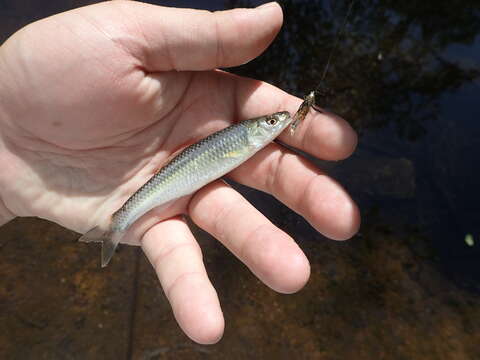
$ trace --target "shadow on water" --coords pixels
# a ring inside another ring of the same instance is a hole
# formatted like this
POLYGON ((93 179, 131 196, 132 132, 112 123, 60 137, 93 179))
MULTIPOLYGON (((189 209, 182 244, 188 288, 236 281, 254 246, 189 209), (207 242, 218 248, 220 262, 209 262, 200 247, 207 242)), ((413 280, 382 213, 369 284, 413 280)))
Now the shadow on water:
MULTIPOLYGON (((480 6, 468 1, 459 1, 453 12, 451 1, 429 1, 418 4, 387 1, 365 1, 357 0, 334 53, 325 85, 332 89, 335 95, 321 100, 321 105, 341 115, 353 125, 360 135, 358 150, 352 158, 339 164, 317 162, 343 183, 360 204, 363 214, 364 228, 379 222, 397 229, 416 229, 425 235, 437 258, 436 263, 459 285, 480 292, 480 270, 478 263, 480 252, 480 208, 478 204, 478 182, 480 170, 477 166, 480 142, 480 111, 477 104, 480 93, 480 6)), ((317 86, 350 1, 331 2, 330 1, 281 1, 285 15, 284 28, 270 50, 254 61, 238 69, 238 73, 271 82, 301 97, 317 86)), ((231 6, 254 5, 247 1, 232 1, 231 6)))

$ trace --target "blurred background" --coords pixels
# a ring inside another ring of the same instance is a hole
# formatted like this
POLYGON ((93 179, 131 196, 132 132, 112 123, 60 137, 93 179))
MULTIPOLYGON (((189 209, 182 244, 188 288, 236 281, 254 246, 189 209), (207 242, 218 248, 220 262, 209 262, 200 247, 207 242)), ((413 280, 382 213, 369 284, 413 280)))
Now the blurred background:
MULTIPOLYGON (((363 224, 360 233, 349 242, 334 242, 319 235, 301 218, 268 195, 236 185, 241 192, 272 221, 295 238, 312 263, 312 276, 306 287, 295 295, 279 295, 263 285, 235 258, 210 236, 195 228, 212 282, 218 291, 226 322, 225 337, 214 347, 194 344, 179 329, 149 263, 138 249, 122 246, 111 265, 103 270, 99 265, 100 247, 75 242, 79 235, 43 220, 23 218, 15 220, 0 228, 0 359, 268 359, 480 359, 480 198, 478 189, 480 144, 480 3, 467 0, 407 2, 383 0, 356 0, 346 27, 341 34, 325 83, 334 93, 320 100, 320 105, 348 119, 360 136, 359 148, 350 159, 340 162, 313 161, 345 186, 361 207, 363 224)), ((280 2, 285 12, 284 28, 272 45, 260 58, 230 71, 269 82, 300 97, 316 87, 351 1, 284 0, 280 2)), ((52 14, 96 2, 57 0, 0 0, 0 43, 25 24, 52 14)), ((266 1, 184 1, 151 1, 157 4, 214 10, 257 5, 266 1)))

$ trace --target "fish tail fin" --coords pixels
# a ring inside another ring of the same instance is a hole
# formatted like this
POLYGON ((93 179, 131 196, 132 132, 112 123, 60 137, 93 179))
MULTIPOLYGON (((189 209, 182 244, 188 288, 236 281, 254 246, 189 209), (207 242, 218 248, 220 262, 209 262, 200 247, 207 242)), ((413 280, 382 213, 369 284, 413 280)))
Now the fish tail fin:
POLYGON ((78 241, 87 243, 92 242, 103 242, 104 238, 108 237, 109 235, 108 236, 109 231, 104 230, 98 226, 95 226, 95 227, 91 229, 86 233, 80 237, 78 241))
POLYGON ((102 261, 101 263, 102 267, 106 267, 116 251, 115 250, 124 234, 125 233, 121 231, 117 231, 105 230, 97 226, 96 226, 80 237, 79 241, 88 243, 89 242, 102 242, 102 261))
POLYGON ((103 242, 102 243, 102 267, 106 267, 113 256, 118 245, 124 234, 124 232, 120 232, 119 231, 115 232, 110 232, 109 234, 110 236, 105 238, 103 242))

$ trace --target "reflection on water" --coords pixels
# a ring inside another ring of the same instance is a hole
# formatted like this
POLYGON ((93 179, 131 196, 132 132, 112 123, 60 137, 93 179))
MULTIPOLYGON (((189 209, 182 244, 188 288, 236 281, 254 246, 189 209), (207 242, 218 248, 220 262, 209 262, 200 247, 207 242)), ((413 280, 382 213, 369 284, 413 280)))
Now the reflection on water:
MULTIPOLYGON (((227 252, 199 230, 196 234, 205 248, 207 266, 220 295, 227 319, 227 333, 222 343, 209 354, 212 359, 232 350, 246 359, 261 347, 276 359, 308 352, 316 357, 369 359, 380 351, 387 359, 420 358, 471 358, 476 352, 480 308, 477 295, 480 290, 480 206, 478 201, 480 130, 478 101, 480 93, 480 6, 469 0, 457 0, 454 10, 450 1, 401 2, 356 0, 346 30, 339 40, 325 84, 335 92, 320 104, 348 119, 361 135, 358 150, 350 159, 336 163, 311 159, 342 183, 359 203, 363 214, 362 232, 355 240, 341 244, 322 240, 302 219, 264 194, 237 186, 262 212, 297 239, 312 261, 312 280, 304 291, 292 297, 277 296, 260 286, 227 252), (361 345, 352 347, 352 339, 358 339, 361 345)), ((133 251, 124 251, 106 275, 97 269, 97 249, 79 248, 71 235, 40 221, 31 223, 19 221, 0 231, 10 241, 0 243, 0 271, 5 279, 0 285, 0 333, 13 334, 0 339, 0 349, 14 349, 26 359, 38 345, 49 357, 74 358, 72 354, 104 354, 100 348, 113 349, 111 342, 121 343, 112 359, 124 353, 125 344, 135 338, 134 358, 158 358, 190 349, 192 356, 199 353, 176 329, 165 299, 159 295, 155 278, 146 261, 134 266, 133 251), (43 278, 33 278, 36 297, 31 297, 27 280, 32 269, 43 278), (17 259, 36 251, 38 255, 25 268, 17 259), (136 315, 124 320, 126 307, 136 315), (95 337, 100 325, 109 331, 95 337), (132 279, 134 270, 140 268, 139 280, 132 279), (40 232, 45 237, 39 246, 36 237, 40 232), (44 313, 52 314, 62 305, 61 317, 44 313), (65 237, 73 243, 59 248, 65 237), (99 344, 90 345, 94 337, 99 344)), ((285 25, 274 44, 259 58, 232 71, 240 74, 265 80, 301 97, 317 85, 350 1, 284 0, 285 25)), ((60 1, 8 0, 0 2, 0 42, 24 24, 49 15, 95 1, 60 1)), ((258 4, 265 1, 183 1, 155 1, 160 4, 215 9, 258 4)))
MULTIPOLYGON (((439 265, 459 284, 480 291, 480 269, 477 265, 480 254, 480 246, 469 246, 464 240, 467 233, 480 240, 480 207, 475 199, 480 171, 477 167, 480 141, 480 108, 476 106, 480 93, 480 6, 462 0, 454 12, 448 2, 424 2, 419 6, 387 1, 356 1, 347 26, 334 53, 326 85, 334 90, 335 95, 328 98, 323 105, 347 118, 360 134, 359 150, 352 158, 339 164, 322 164, 345 185, 360 202, 364 215, 364 227, 370 225, 369 209, 379 214, 385 224, 398 229, 413 224, 425 234, 439 259, 439 265)), ((237 70, 242 74, 266 80, 300 96, 317 86, 339 27, 350 2, 300 1, 287 0, 281 2, 285 10, 285 23, 281 34, 266 54, 237 70)), ((249 1, 232 1, 234 5, 247 5, 249 1)))

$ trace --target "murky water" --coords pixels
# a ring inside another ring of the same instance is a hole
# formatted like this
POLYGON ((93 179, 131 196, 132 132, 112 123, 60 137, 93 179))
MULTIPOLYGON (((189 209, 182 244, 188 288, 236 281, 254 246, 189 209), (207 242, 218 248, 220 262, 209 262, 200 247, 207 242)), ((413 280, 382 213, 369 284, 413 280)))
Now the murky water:
MULTIPOLYGON (((479 245, 470 246, 465 240, 468 234, 480 241, 480 214, 478 182, 480 171, 477 165, 480 152, 480 110, 477 104, 480 94, 480 40, 479 9, 466 0, 454 14, 446 3, 424 2, 422 7, 393 5, 384 1, 357 1, 339 47, 334 54, 326 85, 335 90, 335 95, 324 100, 324 105, 350 121, 360 134, 358 151, 350 160, 334 164, 319 163, 348 188, 361 205, 364 224, 379 222, 395 229, 414 228, 429 239, 439 267, 458 285, 480 290, 479 245), (370 217, 371 212, 378 215, 374 218, 370 217)), ((240 70, 242 74, 264 79, 300 96, 317 85, 349 2, 284 1, 286 17, 283 31, 274 45, 264 56, 240 70)))
MULTIPOLYGON (((127 352, 134 358, 223 358, 226 353, 235 358, 274 358, 371 359, 374 354, 383 359, 471 359, 478 355, 480 308, 480 210, 478 190, 480 143, 480 7, 467 0, 458 0, 452 10, 451 2, 427 1, 413 3, 357 0, 335 53, 325 84, 334 90, 334 96, 323 99, 322 105, 348 119, 361 135, 357 152, 348 160, 334 163, 311 159, 345 186, 361 206, 363 221, 361 233, 350 242, 339 244, 323 239, 300 218, 267 195, 238 186, 249 200, 276 223, 295 237, 312 262, 312 278, 307 288, 295 296, 283 297, 266 290, 220 246, 197 229, 197 234, 205 250, 207 266, 221 298, 227 320, 227 335, 215 348, 196 347, 186 340, 175 326, 164 298, 159 293, 155 279, 145 260, 135 264, 136 252, 125 249, 107 274, 97 273, 98 250, 81 248, 74 242, 75 235, 45 222, 20 220, 0 229, 0 267, 5 279, 0 282, 0 354, 7 358, 29 358, 31 348, 49 358, 89 358, 94 358, 121 342, 106 358, 118 358, 127 352), (25 265, 17 260, 33 253, 34 260, 25 265), (100 324, 117 338, 113 339, 100 329, 100 324), (26 281, 35 283, 34 297, 26 281), (127 307, 136 317, 121 314, 127 307)), ((272 83, 301 97, 317 85, 349 1, 284 1, 285 24, 278 38, 260 58, 231 71, 272 83)), ((30 21, 94 1, 6 1, 0 2, 0 41, 30 21)), ((261 1, 158 1, 154 3, 214 10, 261 3, 261 1)))

